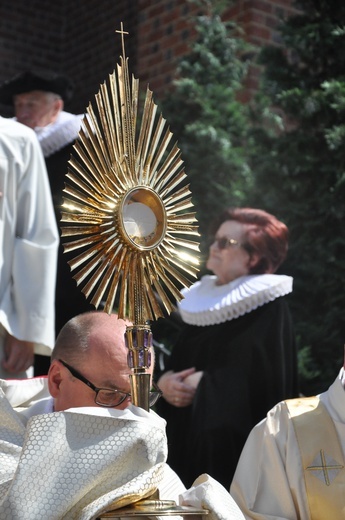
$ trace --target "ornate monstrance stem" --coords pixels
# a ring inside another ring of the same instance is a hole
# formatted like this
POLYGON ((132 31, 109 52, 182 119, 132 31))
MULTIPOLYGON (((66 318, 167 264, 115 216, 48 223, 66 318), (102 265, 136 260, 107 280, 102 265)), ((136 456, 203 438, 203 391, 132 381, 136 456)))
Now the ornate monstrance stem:
POLYGON ((120 63, 96 95, 94 104, 89 104, 79 135, 69 162, 62 215, 64 247, 65 252, 79 252, 69 263, 75 279, 85 295, 97 309, 101 304, 105 312, 111 313, 115 305, 119 318, 129 319, 133 325, 127 327, 126 338, 134 404, 149 410, 149 396, 152 337, 149 322, 163 316, 163 307, 169 314, 173 308, 171 297, 179 301, 182 297, 179 287, 188 287, 198 271, 198 260, 195 254, 199 249, 198 243, 187 237, 198 236, 195 213, 189 211, 193 206, 179 150, 176 144, 170 146, 172 135, 161 114, 158 117, 151 90, 147 89, 143 110, 138 123, 139 82, 128 74, 128 59, 125 55, 124 32, 121 25, 122 51, 120 63))

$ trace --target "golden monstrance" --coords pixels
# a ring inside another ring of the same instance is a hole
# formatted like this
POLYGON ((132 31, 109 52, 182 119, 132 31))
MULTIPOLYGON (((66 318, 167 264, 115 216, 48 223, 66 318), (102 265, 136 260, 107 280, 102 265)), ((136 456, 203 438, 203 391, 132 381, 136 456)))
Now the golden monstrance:
POLYGON ((150 353, 152 345, 151 321, 163 316, 163 309, 169 314, 174 308, 170 296, 180 301, 182 296, 178 287, 190 287, 190 278, 197 277, 199 243, 190 237, 199 237, 191 196, 178 146, 171 143, 173 135, 167 127, 165 119, 158 114, 152 91, 147 89, 140 121, 138 112, 139 96, 139 80, 130 77, 124 42, 125 33, 121 24, 122 52, 117 68, 100 87, 93 104, 89 104, 69 163, 62 212, 64 253, 76 252, 76 256, 68 262, 77 283, 96 309, 100 307, 109 314, 115 306, 119 317, 130 320, 134 326, 127 327, 125 337, 128 353, 133 404, 149 410, 150 376, 147 371, 151 364, 150 353))

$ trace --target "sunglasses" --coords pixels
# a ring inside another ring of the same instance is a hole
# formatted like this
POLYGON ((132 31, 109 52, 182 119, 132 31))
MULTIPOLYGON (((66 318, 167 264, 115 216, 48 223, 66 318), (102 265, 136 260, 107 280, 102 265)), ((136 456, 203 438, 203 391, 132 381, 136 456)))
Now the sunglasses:
POLYGON ((213 245, 216 244, 217 248, 221 250, 229 249, 230 247, 238 245, 242 245, 236 240, 231 238, 225 237, 215 237, 211 239, 211 244, 209 245, 213 245))

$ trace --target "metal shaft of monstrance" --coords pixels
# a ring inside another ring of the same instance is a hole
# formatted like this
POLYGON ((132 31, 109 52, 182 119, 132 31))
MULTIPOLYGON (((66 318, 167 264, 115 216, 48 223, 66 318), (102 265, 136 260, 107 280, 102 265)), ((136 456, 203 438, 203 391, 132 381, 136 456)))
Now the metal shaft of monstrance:
POLYGON ((140 295, 144 293, 144 285, 141 281, 137 273, 133 273, 136 279, 132 286, 133 292, 133 306, 135 314, 134 323, 133 327, 127 326, 125 334, 125 340, 128 351, 128 365, 131 370, 130 378, 132 398, 133 404, 141 407, 147 411, 149 410, 149 398, 151 383, 151 375, 146 371, 150 369, 152 362, 151 354, 153 346, 152 341, 152 333, 149 326, 145 324, 145 320, 143 314, 143 306, 140 295))

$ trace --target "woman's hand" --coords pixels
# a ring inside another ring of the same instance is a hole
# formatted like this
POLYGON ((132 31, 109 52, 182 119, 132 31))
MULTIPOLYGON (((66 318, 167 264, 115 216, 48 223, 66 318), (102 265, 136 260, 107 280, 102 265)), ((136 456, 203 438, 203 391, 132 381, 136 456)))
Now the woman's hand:
POLYGON ((200 380, 203 375, 203 371, 197 371, 199 372, 195 372, 185 378, 184 382, 192 387, 196 390, 199 384, 200 380))
MULTIPOLYGON (((169 371, 162 375, 158 382, 158 385, 162 391, 164 399, 170 404, 177 407, 185 407, 191 404, 195 395, 196 387, 186 381, 190 377, 196 373, 195 368, 191 368, 178 372, 169 371)), ((198 375, 201 372, 197 372, 198 375)))

